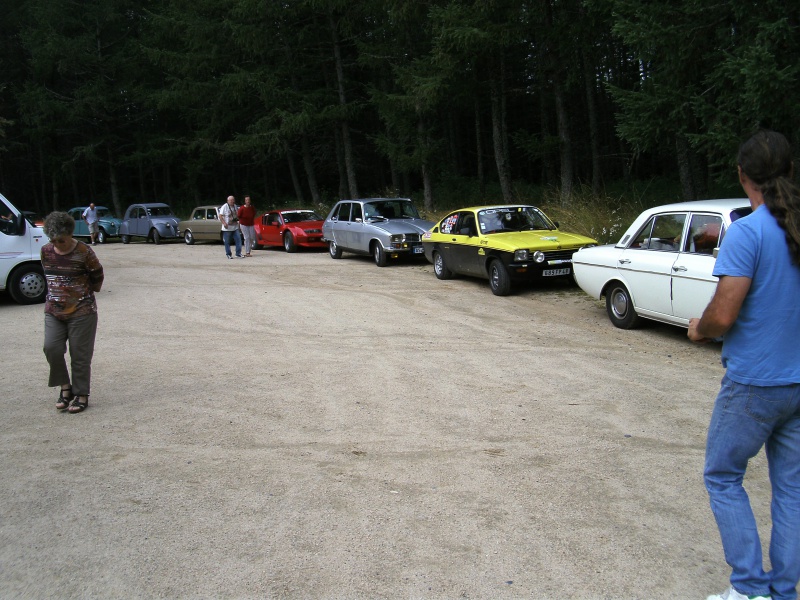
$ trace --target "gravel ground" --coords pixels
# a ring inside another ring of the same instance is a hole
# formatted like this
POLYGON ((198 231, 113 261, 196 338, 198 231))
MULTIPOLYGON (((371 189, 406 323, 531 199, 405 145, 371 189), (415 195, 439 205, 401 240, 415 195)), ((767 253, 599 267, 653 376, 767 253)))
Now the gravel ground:
MULTIPOLYGON (((506 298, 493 297, 486 282, 466 279, 438 281, 427 263, 400 263, 380 270, 367 258, 347 255, 335 262, 324 252, 255 251, 252 259, 228 261, 220 244, 112 244, 95 247, 105 269, 90 409, 78 416, 57 412, 42 350, 43 306, 18 306, 0 297, 2 385, 6 424, 1 430, 0 595, 4 598, 379 598, 692 599, 726 589, 728 574, 701 477, 706 427, 721 375, 718 345, 694 346, 685 339, 685 330, 654 324, 633 332, 614 329, 601 305, 570 284, 531 285, 506 298)), ((769 482, 763 452, 753 462, 746 482, 762 528, 768 525, 769 482)))

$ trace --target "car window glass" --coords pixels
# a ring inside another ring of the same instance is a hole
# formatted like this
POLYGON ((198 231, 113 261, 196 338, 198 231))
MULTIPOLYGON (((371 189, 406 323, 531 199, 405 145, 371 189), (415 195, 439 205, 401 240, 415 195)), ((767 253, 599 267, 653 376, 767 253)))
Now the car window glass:
POLYGON ((702 215, 698 214, 692 216, 687 237, 685 250, 690 252, 709 255, 713 255, 713 250, 718 247, 720 241, 723 228, 722 218, 717 215, 702 215))
POLYGON ((630 247, 643 249, 669 251, 677 251, 681 246, 683 229, 687 216, 684 212, 680 214, 673 214, 657 215, 651 218, 634 239, 630 247))
POLYGON ((361 204, 353 203, 352 210, 351 219, 353 222, 362 220, 362 208, 361 204))
POLYGON ((473 236, 477 235, 477 228, 474 214, 471 212, 464 212, 460 214, 457 226, 457 234, 462 235, 473 236))
POLYGON ((274 225, 279 224, 278 214, 274 213, 268 216, 267 223, 269 225, 274 225))
POLYGON ((202 210, 198 210, 194 212, 193 216, 193 220, 204 220, 205 218, 205 212, 202 210))
POLYGON ((12 234, 16 230, 14 213, 9 208, 1 199, 0 201, 0 232, 7 234, 12 234))
POLYGON ((459 217, 459 213, 454 213, 449 215, 442 220, 440 224, 440 232, 444 234, 449 234, 453 232, 459 217))
POLYGON ((218 220, 217 212, 215 208, 211 208, 206 210, 206 219, 209 220, 218 220))
POLYGON ((336 218, 341 221, 345 221, 349 220, 350 210, 350 203, 341 203, 338 208, 336 214, 336 218))

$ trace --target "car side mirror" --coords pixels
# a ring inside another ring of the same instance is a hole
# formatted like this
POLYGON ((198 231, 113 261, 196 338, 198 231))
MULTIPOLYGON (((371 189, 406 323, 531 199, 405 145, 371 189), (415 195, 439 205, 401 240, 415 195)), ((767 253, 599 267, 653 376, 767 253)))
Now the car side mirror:
POLYGON ((557 229, 561 226, 560 225, 558 221, 553 221, 553 223, 557 229))

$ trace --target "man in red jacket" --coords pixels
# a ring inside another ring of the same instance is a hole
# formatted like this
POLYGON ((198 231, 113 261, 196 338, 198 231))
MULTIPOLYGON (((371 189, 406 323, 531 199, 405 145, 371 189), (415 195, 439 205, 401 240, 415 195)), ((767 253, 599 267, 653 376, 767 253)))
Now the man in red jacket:
POLYGON ((255 245, 255 234, 254 221, 256 214, 254 206, 252 205, 250 196, 245 196, 244 200, 245 204, 238 209, 237 215, 239 219, 240 227, 244 240, 245 257, 251 257, 251 250, 255 245))

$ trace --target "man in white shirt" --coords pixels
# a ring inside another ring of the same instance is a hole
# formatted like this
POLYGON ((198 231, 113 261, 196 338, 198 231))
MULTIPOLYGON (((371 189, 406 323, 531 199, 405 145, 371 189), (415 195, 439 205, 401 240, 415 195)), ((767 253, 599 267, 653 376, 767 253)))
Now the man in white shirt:
POLYGON ((222 227, 223 240, 227 259, 232 259, 231 250, 231 238, 233 238, 235 244, 236 258, 243 258, 241 253, 242 245, 237 214, 238 208, 236 205, 234 196, 229 196, 226 203, 219 210, 222 227))
POLYGON ((82 216, 83 219, 87 224, 91 239, 91 244, 96 246, 96 237, 99 232, 99 218, 94 203, 90 203, 90 205, 83 211, 82 216))

